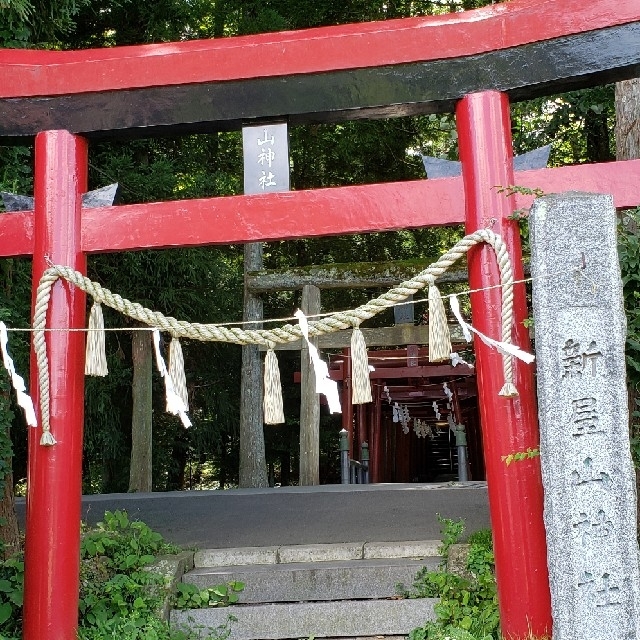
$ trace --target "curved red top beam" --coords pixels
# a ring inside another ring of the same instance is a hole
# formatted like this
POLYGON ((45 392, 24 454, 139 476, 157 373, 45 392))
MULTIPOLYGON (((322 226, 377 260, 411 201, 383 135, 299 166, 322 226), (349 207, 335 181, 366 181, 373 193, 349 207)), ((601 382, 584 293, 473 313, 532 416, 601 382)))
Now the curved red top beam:
POLYGON ((0 50, 0 98, 48 96, 290 75, 373 67, 467 56, 624 24, 640 20, 640 3, 636 0, 513 0, 506 3, 466 12, 430 17, 413 18, 229 38, 61 52, 25 50, 0 50))

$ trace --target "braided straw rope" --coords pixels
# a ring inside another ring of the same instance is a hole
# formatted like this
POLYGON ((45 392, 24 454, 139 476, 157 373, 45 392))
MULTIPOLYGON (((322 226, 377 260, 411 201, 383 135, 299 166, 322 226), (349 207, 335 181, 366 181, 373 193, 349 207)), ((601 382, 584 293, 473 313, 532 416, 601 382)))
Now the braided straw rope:
MULTIPOLYGON (((34 344, 39 378, 41 418, 43 433, 42 444, 55 444, 50 434, 49 395, 49 371, 45 340, 46 315, 52 287, 58 278, 63 278, 89 295, 95 300, 149 326, 169 332, 173 337, 207 341, 229 342, 242 345, 257 344, 269 347, 269 343, 290 343, 302 337, 299 325, 286 324, 278 328, 249 330, 210 324, 188 323, 145 308, 106 289, 69 267, 54 264, 43 273, 37 291, 33 320, 34 344)), ((513 274, 507 250, 500 236, 487 229, 481 229, 465 237, 434 263, 411 279, 358 307, 309 322, 309 335, 313 337, 350 328, 405 300, 434 281, 475 245, 487 243, 494 249, 499 267, 502 287, 502 342, 511 343, 511 328, 513 317, 513 274)), ((505 385, 513 388, 512 356, 502 354, 505 385)))

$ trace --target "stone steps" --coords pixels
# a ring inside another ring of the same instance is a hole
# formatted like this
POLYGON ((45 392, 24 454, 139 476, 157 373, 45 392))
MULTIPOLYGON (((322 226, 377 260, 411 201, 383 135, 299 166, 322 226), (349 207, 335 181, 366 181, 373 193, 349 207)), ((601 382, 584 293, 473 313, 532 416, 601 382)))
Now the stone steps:
POLYGON ((183 581, 203 587, 239 580, 245 584, 239 604, 229 608, 174 611, 171 615, 172 627, 188 626, 203 631, 215 631, 226 624, 231 614, 235 619, 231 624, 231 640, 285 640, 312 636, 326 638, 404 637, 412 629, 435 617, 433 609, 436 600, 426 599, 407 600, 394 598, 397 583, 411 585, 418 570, 424 566, 435 569, 440 561, 437 551, 439 541, 410 541, 386 543, 344 543, 200 550, 195 555, 195 569, 183 575, 183 581))
POLYGON ((340 637, 360 638, 368 636, 406 636, 410 630, 428 621, 436 618, 433 609, 436 599, 410 599, 325 602, 304 602, 291 604, 270 604, 235 606, 230 608, 206 609, 173 612, 171 618, 172 626, 195 628, 205 632, 214 632, 225 625, 230 614, 236 619, 231 624, 230 640, 277 640, 316 637, 340 637))
POLYGON ((241 603, 262 603, 267 595, 271 603, 308 601, 379 599, 395 596, 397 584, 411 585, 418 570, 425 565, 435 570, 439 562, 435 557, 422 560, 406 559, 386 559, 297 563, 209 568, 198 568, 184 576, 183 581, 194 584, 201 588, 230 581, 240 581, 246 585, 241 595, 241 603))

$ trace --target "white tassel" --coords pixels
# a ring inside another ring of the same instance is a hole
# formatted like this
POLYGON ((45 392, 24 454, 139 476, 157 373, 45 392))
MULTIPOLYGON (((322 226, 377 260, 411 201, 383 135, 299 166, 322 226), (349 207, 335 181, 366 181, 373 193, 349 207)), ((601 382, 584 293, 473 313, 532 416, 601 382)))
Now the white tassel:
POLYGON ((511 382, 505 382, 502 388, 497 395, 507 397, 517 397, 519 394, 517 389, 515 385, 511 382))
POLYGON ((444 305, 439 291, 433 280, 430 283, 428 294, 429 310, 429 362, 438 362, 449 360, 452 349, 450 334, 444 305))
POLYGON ((264 423, 269 425, 285 423, 285 419, 283 409, 283 400, 279 368, 276 354, 271 346, 267 351, 265 360, 264 377, 264 396, 263 401, 264 423))
POLYGON ((89 316, 88 331, 86 346, 85 369, 85 375, 94 376, 104 376, 108 375, 108 371, 105 347, 105 336, 103 316, 101 306, 99 302, 94 302, 89 316))
POLYGON ((53 446, 57 444, 57 442, 49 430, 44 430, 41 437, 40 442, 41 446, 53 446))
POLYGON ((184 406, 184 411, 189 411, 188 395, 184 365, 184 361, 183 354, 179 338, 173 337, 170 344, 169 351, 169 363, 168 372, 172 382, 176 394, 182 399, 184 406))
POLYGON ((353 328, 351 339, 351 357, 352 365, 351 369, 352 377, 352 404, 362 404, 372 402, 372 398, 370 381, 367 349, 364 337, 358 325, 353 328))

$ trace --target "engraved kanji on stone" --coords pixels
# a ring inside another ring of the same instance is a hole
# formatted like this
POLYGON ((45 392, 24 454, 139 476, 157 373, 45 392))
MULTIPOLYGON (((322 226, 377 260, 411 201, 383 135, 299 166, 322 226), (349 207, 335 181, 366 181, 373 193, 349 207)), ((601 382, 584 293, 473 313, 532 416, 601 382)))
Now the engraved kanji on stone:
POLYGON ((275 139, 274 135, 268 136, 268 134, 267 129, 264 129, 264 138, 262 141, 259 137, 257 140, 257 145, 262 146, 266 144, 274 145, 275 143, 275 139))
POLYGON ((273 173, 269 172, 262 171, 262 175, 259 179, 260 186, 263 190, 267 187, 272 186, 276 186, 276 182, 274 180, 275 177, 273 173))
POLYGON ((579 436, 596 433, 605 431, 598 425, 599 419, 598 411, 596 406, 597 402, 595 397, 585 397, 572 400, 572 424, 574 425, 573 436, 579 436))
POLYGON ((612 521, 607 519, 607 515, 603 509, 599 509, 596 515, 593 519, 586 514, 581 512, 578 521, 573 523, 573 527, 578 533, 582 540, 582 545, 586 546, 590 538, 600 540, 608 537, 611 533, 613 529, 612 521))
POLYGON ((617 580, 612 577, 610 573, 603 573, 600 578, 595 578, 593 574, 588 571, 584 571, 577 586, 584 588, 589 594, 593 600, 596 607, 604 607, 622 604, 623 594, 620 587, 624 580, 617 580))
POLYGON ((262 148, 258 156, 258 163, 264 166, 265 165, 271 167, 275 159, 275 153, 271 147, 266 148, 262 148))
POLYGON ((592 466, 593 462, 592 457, 586 457, 583 462, 583 468, 581 471, 575 470, 571 473, 573 486, 582 486, 591 483, 599 484, 608 490, 611 485, 611 479, 610 475, 602 471, 596 472, 592 466))
POLYGON ((582 348, 581 343, 569 338, 561 349, 563 353, 561 359, 563 370, 562 378, 566 378, 581 377, 584 372, 588 372, 592 376, 596 376, 597 372, 597 362, 603 355, 601 351, 598 347, 596 341, 592 340, 586 349, 582 348))

